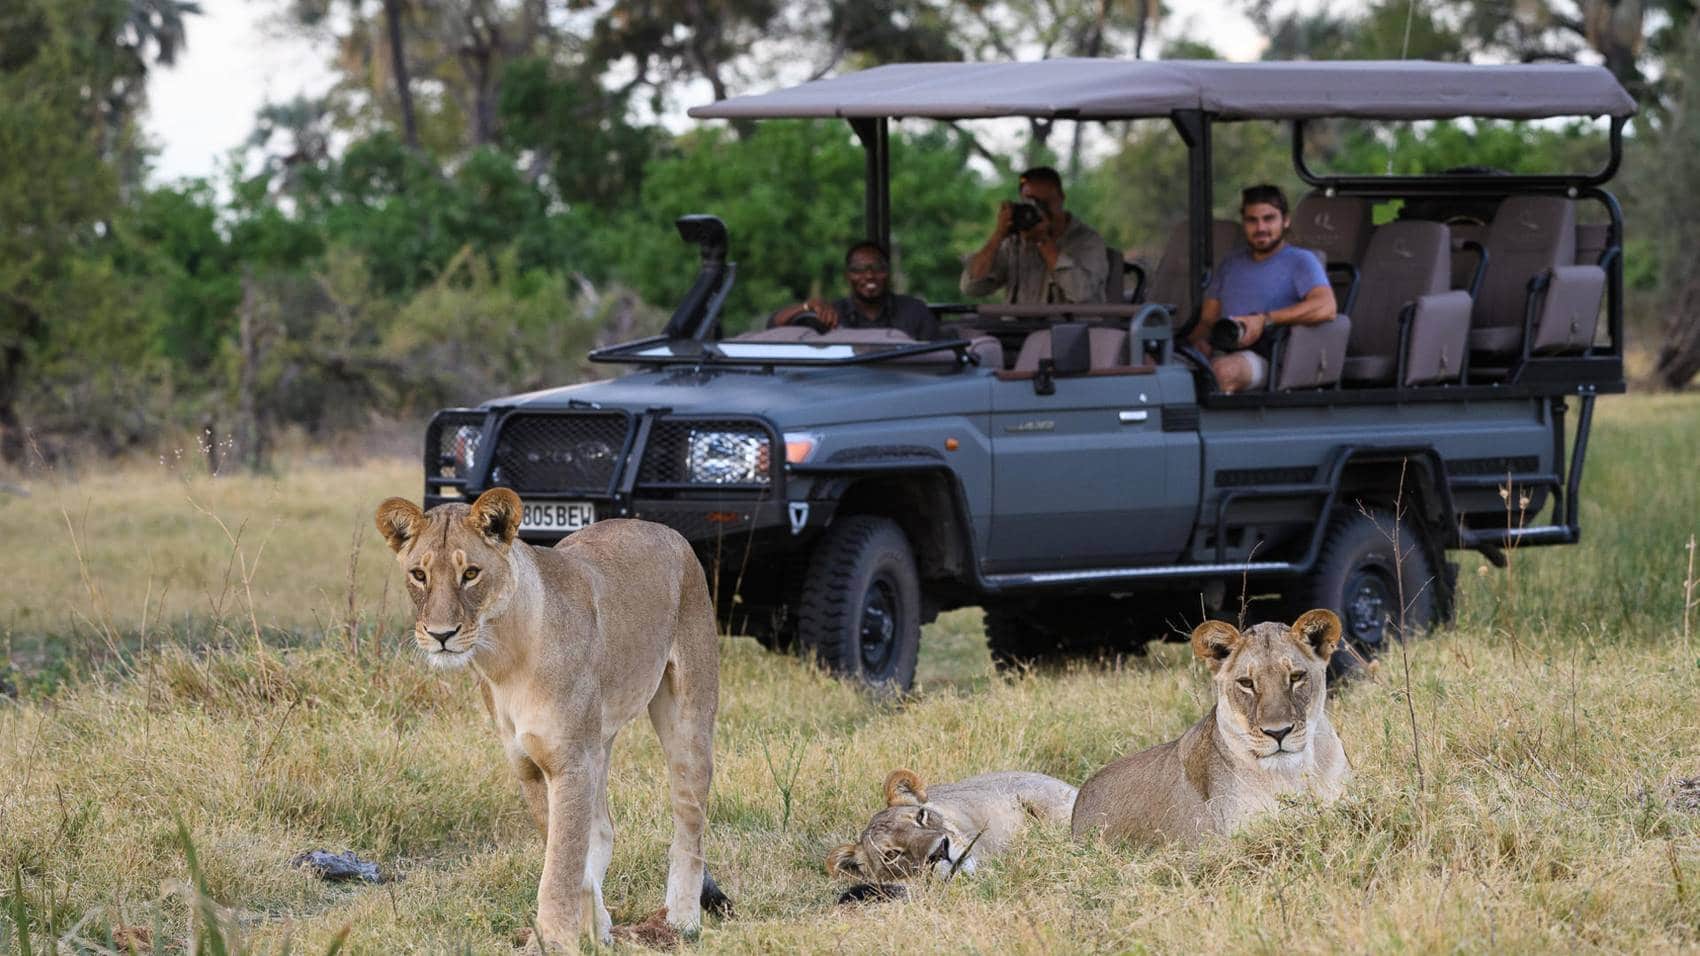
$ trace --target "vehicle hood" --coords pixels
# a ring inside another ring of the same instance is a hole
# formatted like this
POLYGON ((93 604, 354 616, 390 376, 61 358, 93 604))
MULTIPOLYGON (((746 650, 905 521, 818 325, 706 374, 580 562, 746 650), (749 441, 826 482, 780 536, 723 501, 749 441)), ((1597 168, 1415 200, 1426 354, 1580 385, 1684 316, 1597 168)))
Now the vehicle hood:
POLYGON ((666 408, 677 414, 759 415, 784 428, 957 414, 985 413, 993 373, 981 368, 914 368, 895 365, 865 365, 836 367, 779 368, 769 372, 748 368, 670 368, 640 371, 617 378, 516 395, 484 403, 483 408, 522 408, 534 411, 582 409, 591 404, 640 412, 653 408, 666 408))

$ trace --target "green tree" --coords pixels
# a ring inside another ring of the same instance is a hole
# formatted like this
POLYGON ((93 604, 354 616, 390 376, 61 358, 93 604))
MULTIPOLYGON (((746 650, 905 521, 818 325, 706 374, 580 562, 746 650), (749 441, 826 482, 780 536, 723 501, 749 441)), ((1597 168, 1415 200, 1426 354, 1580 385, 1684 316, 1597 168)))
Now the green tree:
POLYGON ((145 70, 148 56, 177 49, 149 38, 154 54, 132 33, 116 33, 130 7, 117 0, 15 0, 0 7, 0 457, 17 462, 24 452, 18 403, 51 335, 98 317, 78 312, 73 263, 80 251, 100 239, 100 230, 112 219, 120 200, 117 152, 132 139, 130 124, 138 69, 145 70))
MULTIPOLYGON (((676 303, 695 276, 694 253, 680 242, 671 224, 678 215, 713 212, 727 222, 731 235, 731 258, 738 263, 738 280, 724 312, 728 332, 758 327, 774 309, 814 293, 843 294, 842 257, 848 245, 863 238, 863 154, 847 126, 835 122, 772 122, 760 123, 750 137, 741 141, 724 128, 705 128, 680 140, 677 155, 657 159, 647 167, 639 210, 602 235, 591 254, 599 272, 633 286, 649 303, 676 303)), ((961 253, 979 241, 995 190, 968 169, 970 146, 949 129, 893 136, 892 190, 894 286, 935 301, 955 300, 961 253)))

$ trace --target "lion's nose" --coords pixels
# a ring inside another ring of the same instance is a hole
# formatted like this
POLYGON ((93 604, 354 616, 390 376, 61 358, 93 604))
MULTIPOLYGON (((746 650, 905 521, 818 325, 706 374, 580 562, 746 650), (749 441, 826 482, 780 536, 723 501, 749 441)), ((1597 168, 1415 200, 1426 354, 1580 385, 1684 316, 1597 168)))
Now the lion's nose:
POLYGON ((1285 737, 1293 730, 1293 725, 1289 725, 1279 728, 1263 728, 1263 733, 1274 740, 1279 745, 1285 737))
POLYGON ((426 627, 427 634, 438 641, 442 649, 446 650, 447 642, 457 634, 461 628, 458 625, 445 631, 436 630, 426 627))

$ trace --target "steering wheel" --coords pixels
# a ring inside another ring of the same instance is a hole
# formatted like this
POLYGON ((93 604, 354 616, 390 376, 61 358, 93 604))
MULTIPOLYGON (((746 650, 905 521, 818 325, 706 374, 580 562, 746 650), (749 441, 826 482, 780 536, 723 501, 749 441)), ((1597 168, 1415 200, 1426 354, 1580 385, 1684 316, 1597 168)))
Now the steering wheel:
POLYGON ((1216 380, 1210 360, 1195 346, 1186 342, 1176 342, 1173 348, 1173 353, 1182 358, 1191 365, 1194 376, 1205 388, 1206 392, 1215 392, 1219 390, 1219 384, 1216 380))
POLYGON ((814 310, 803 310, 792 317, 787 324, 793 326, 801 326, 812 330, 819 334, 826 334, 831 330, 814 310))

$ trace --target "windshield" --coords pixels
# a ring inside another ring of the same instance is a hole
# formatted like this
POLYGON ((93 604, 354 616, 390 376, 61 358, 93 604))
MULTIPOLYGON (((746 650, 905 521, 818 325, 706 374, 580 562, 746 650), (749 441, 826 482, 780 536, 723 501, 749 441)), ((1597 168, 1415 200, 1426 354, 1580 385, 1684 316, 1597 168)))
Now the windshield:
POLYGON ((956 366, 972 363, 969 341, 961 339, 921 342, 894 336, 871 340, 834 340, 843 333, 808 334, 789 341, 766 340, 758 335, 719 341, 700 342, 689 339, 652 339, 599 350, 591 355, 592 360, 633 364, 800 365, 846 365, 899 360, 920 364, 956 366))

